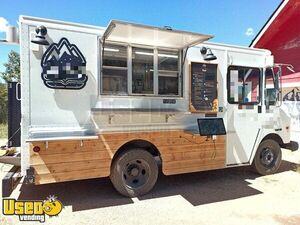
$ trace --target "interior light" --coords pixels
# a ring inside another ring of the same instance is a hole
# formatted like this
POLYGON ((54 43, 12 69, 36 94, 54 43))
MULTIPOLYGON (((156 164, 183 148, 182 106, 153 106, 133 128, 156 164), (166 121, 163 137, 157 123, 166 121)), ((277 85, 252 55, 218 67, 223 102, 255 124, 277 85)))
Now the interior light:
POLYGON ((148 52, 144 52, 136 51, 135 53, 139 55, 144 55, 153 56, 153 53, 148 52))
MULTIPOLYGON (((153 56, 154 54, 155 53, 146 52, 136 51, 135 53, 139 55, 144 55, 153 56)), ((178 56, 176 55, 160 54, 157 55, 160 57, 165 57, 174 58, 178 58, 178 56)))
POLYGON ((178 58, 178 56, 176 55, 160 54, 158 54, 159 57, 163 57, 174 58, 178 58))
POLYGON ((119 49, 109 48, 104 48, 105 51, 114 52, 119 52, 119 49))

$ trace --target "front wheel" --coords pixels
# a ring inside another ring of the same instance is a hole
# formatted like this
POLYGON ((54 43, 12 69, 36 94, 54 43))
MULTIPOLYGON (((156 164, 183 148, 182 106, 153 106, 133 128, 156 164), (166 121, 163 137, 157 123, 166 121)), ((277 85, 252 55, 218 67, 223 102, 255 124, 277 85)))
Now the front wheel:
POLYGON ((256 172, 262 175, 266 175, 273 174, 279 169, 281 162, 282 156, 281 149, 279 145, 276 141, 269 139, 267 139, 260 143, 260 144, 257 150, 252 166, 256 172))
POLYGON ((118 156, 112 163, 111 172, 110 178, 116 190, 120 193, 125 196, 132 197, 140 196, 145 194, 151 190, 154 186, 157 180, 158 174, 158 167, 156 162, 153 156, 148 152, 143 149, 132 149, 126 151, 118 156))

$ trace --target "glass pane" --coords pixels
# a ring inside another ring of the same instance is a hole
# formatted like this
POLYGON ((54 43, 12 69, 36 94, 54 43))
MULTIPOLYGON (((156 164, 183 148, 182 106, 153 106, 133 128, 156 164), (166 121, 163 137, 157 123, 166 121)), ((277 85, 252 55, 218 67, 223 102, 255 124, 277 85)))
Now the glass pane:
POLYGON ((154 54, 152 49, 134 48, 132 48, 132 92, 134 93, 147 94, 153 94, 153 56, 154 54))
POLYGON ((265 103, 267 107, 271 105, 275 105, 276 103, 276 94, 277 94, 274 83, 274 77, 273 70, 271 68, 267 68, 265 72, 265 103))
POLYGON ((244 86, 244 103, 251 102, 259 102, 259 77, 260 71, 256 69, 245 69, 244 86))
POLYGON ((158 82, 159 88, 158 93, 162 95, 178 95, 178 51, 177 51, 158 50, 158 62, 159 78, 158 82))
POLYGON ((106 66, 126 67, 127 67, 127 48, 128 47, 115 45, 105 44, 104 46, 104 50, 103 65, 106 66))
POLYGON ((164 95, 178 95, 178 77, 169 77, 159 76, 159 94, 164 95))
POLYGON ((123 46, 109 44, 105 44, 104 47, 103 65, 102 78, 102 92, 105 94, 127 94, 127 47, 123 46))
POLYGON ((240 70, 235 69, 231 69, 229 73, 230 79, 230 87, 229 102, 233 103, 236 102, 240 102, 242 98, 242 82, 240 78, 239 71, 240 70))
POLYGON ((275 88, 274 83, 274 77, 273 70, 271 68, 267 68, 265 72, 265 87, 268 88, 275 88))
POLYGON ((118 69, 108 69, 104 68, 103 71, 103 86, 102 84, 103 89, 103 93, 110 94, 118 93, 119 94, 127 94, 127 71, 126 69, 122 70, 118 69))
POLYGON ((162 50, 158 50, 158 70, 173 71, 178 71, 178 52, 176 51, 170 51, 162 50))
POLYGON ((259 82, 260 70, 255 68, 233 67, 231 67, 229 72, 230 80, 229 79, 230 84, 230 88, 229 97, 228 101, 231 103, 258 103, 259 101, 259 93, 260 95, 259 86, 259 82))

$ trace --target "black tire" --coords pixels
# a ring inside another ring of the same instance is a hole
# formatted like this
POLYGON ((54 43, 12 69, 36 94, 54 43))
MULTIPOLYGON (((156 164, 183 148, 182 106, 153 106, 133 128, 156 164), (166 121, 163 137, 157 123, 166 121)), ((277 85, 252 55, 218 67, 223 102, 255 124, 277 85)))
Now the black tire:
POLYGON ((113 185, 117 191, 121 194, 125 196, 131 197, 135 197, 143 195, 149 192, 154 186, 157 180, 158 174, 158 166, 154 158, 150 153, 143 149, 131 149, 124 152, 118 156, 114 160, 112 164, 110 178, 113 185))
POLYGON ((268 175, 276 173, 280 166, 282 157, 281 149, 279 145, 276 141, 269 139, 267 139, 260 143, 259 147, 258 148, 254 159, 252 165, 253 169, 259 174, 264 175, 268 175))

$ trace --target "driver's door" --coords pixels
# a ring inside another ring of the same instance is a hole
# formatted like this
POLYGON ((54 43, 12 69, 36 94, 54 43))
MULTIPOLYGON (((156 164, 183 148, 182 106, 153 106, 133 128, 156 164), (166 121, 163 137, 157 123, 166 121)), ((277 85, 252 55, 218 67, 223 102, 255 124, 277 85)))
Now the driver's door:
POLYGON ((240 164, 249 162, 252 153, 260 131, 260 127, 258 119, 258 116, 261 111, 261 70, 260 68, 254 68, 238 66, 229 66, 227 74, 227 99, 228 103, 227 112, 227 151, 226 164, 231 165, 240 164))

